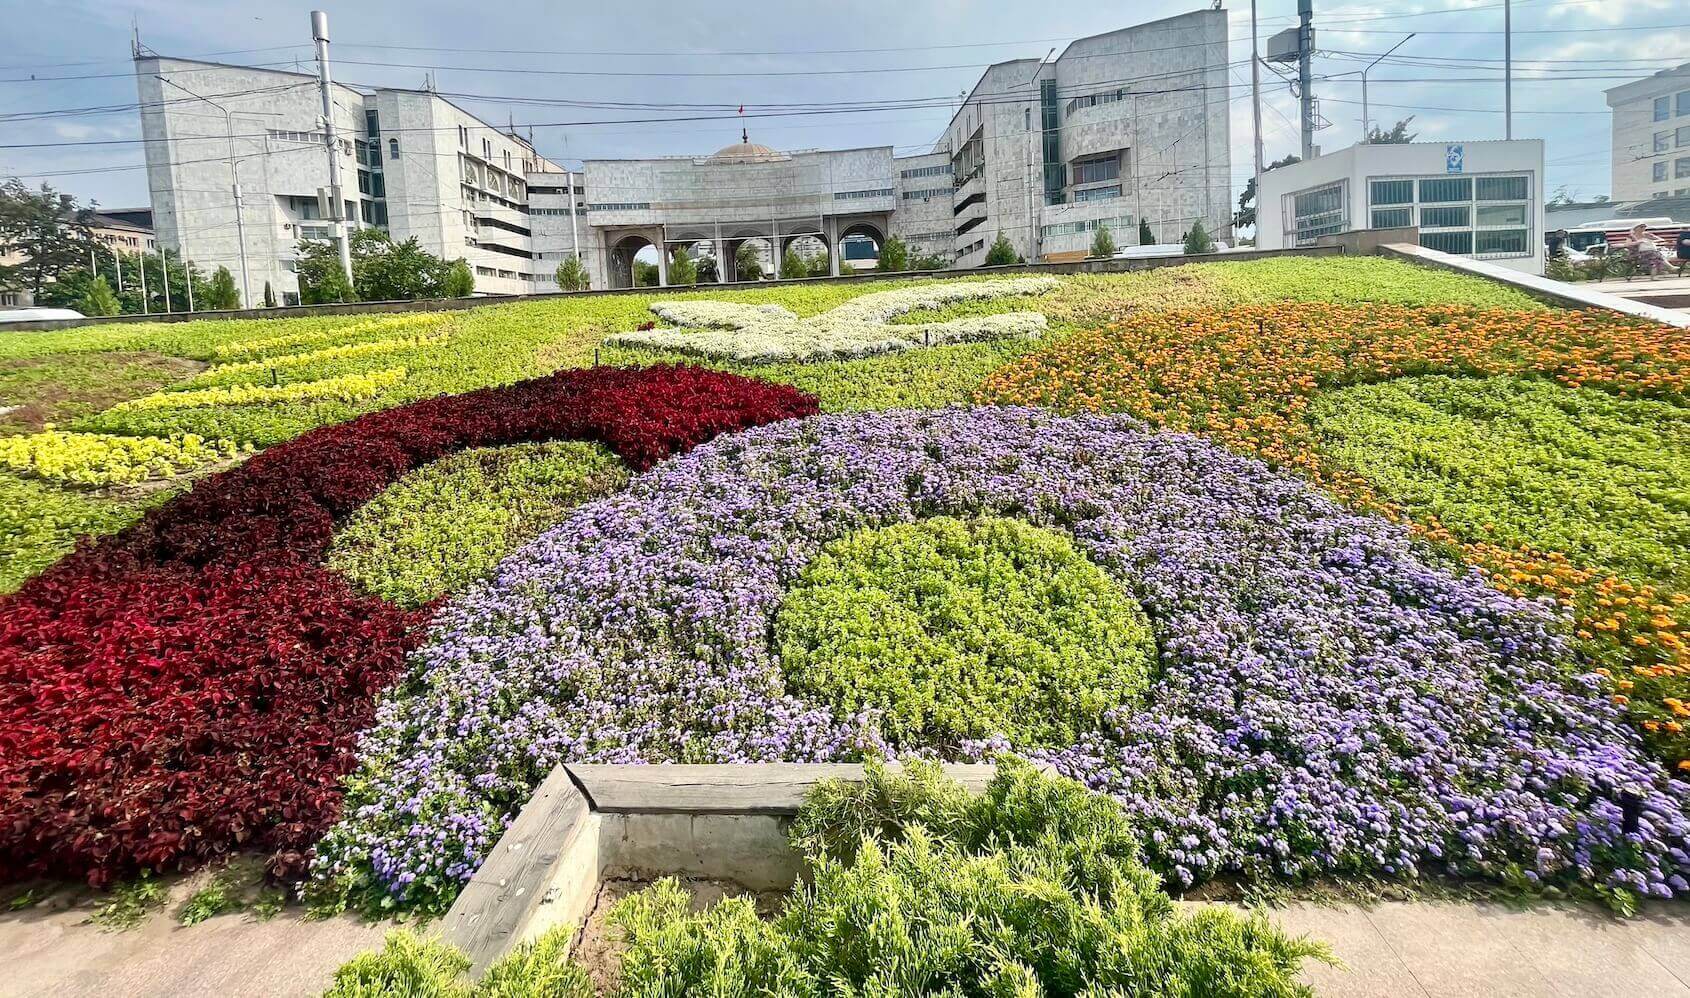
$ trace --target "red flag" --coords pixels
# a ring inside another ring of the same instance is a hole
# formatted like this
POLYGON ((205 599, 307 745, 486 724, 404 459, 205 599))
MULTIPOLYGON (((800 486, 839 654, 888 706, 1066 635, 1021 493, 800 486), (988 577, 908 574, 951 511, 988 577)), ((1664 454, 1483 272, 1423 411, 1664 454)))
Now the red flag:
POLYGON ((742 104, 738 109, 738 113, 742 115, 744 114, 745 110, 744 106, 742 104))

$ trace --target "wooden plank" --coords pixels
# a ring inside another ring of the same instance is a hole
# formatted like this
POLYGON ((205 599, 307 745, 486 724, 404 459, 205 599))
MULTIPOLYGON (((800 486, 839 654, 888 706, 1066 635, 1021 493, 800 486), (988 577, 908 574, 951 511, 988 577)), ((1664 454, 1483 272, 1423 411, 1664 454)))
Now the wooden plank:
MULTIPOLYGON (((660 813, 795 815, 807 791, 819 780, 833 778, 861 781, 864 771, 860 764, 820 764, 774 763, 729 765, 628 765, 568 764, 567 768, 586 792, 595 811, 611 813, 660 813)), ((946 764, 945 773, 975 792, 982 790, 996 770, 991 764, 946 764)))
POLYGON ((444 918, 443 937, 469 955, 475 975, 521 940, 565 855, 577 847, 596 849, 596 841, 584 841, 596 822, 588 801, 561 765, 548 776, 507 829, 444 918))

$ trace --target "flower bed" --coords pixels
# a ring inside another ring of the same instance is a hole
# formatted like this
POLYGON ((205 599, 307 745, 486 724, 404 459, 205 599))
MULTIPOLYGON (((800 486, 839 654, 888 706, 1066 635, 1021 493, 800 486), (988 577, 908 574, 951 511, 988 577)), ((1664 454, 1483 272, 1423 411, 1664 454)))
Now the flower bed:
POLYGON ((719 301, 683 301, 652 304, 651 311, 678 327, 623 333, 606 338, 609 345, 659 350, 751 363, 803 362, 857 358, 947 343, 1035 337, 1047 328, 1043 314, 1028 312, 973 316, 923 324, 889 325, 889 320, 904 313, 959 303, 1044 294, 1059 286, 1053 277, 927 284, 858 296, 820 315, 804 319, 780 305, 750 305, 719 301))
POLYGON ((98 884, 130 869, 183 867, 241 846, 275 851, 285 873, 334 817, 357 731, 370 719, 375 695, 396 674, 425 617, 358 594, 321 563, 335 523, 411 468, 465 447, 562 437, 599 440, 638 468, 722 432, 815 411, 814 400, 794 390, 693 368, 575 370, 506 387, 435 399, 318 430, 199 483, 192 491, 150 512, 136 525, 68 557, 0 603, 0 839, 0 881, 36 875, 83 876, 98 884))
MULTIPOLYGON (((712 443, 635 480, 626 492, 590 504, 505 562, 491 583, 450 605, 402 693, 384 703, 366 743, 345 820, 322 843, 317 878, 349 900, 443 908, 541 777, 558 761, 826 760, 885 750, 874 717, 851 716, 790 692, 770 634, 787 590, 827 544, 854 532, 937 517, 1015 517, 1062 533, 1142 604, 1158 635, 1160 666, 1140 705, 1124 704, 1070 745, 1037 754, 1125 803, 1158 871, 1184 884, 1227 873, 1273 876, 1433 871, 1665 896, 1690 891, 1690 786, 1667 779, 1589 676, 1574 676, 1562 620, 1551 607, 1501 594, 1476 577, 1429 564, 1400 527, 1343 508, 1302 482, 1192 437, 1150 434, 1128 421, 1097 417, 1066 419, 1032 410, 988 409, 824 417, 762 428, 712 443)), ((994 738, 962 747, 980 753, 1005 744, 994 738)))
POLYGON ((241 449, 230 441, 208 441, 192 434, 166 438, 73 433, 48 429, 37 434, 0 438, 0 467, 24 475, 80 485, 97 486, 140 483, 151 479, 168 479, 199 466, 237 456, 241 449))
MULTIPOLYGON (((1363 508, 1411 520, 1421 533, 1484 569, 1499 588, 1517 594, 1552 596, 1574 607, 1586 654, 1631 682, 1636 669, 1667 686, 1645 706, 1632 701, 1640 724, 1677 715, 1671 700, 1690 701, 1690 644, 1676 636, 1690 625, 1690 599, 1679 586, 1681 558, 1664 574, 1626 576, 1627 566, 1536 543, 1554 540, 1542 525, 1532 536, 1485 529, 1488 517, 1439 518, 1435 504, 1402 508, 1370 480, 1377 463, 1359 470, 1323 455, 1311 409, 1322 392, 1414 374, 1537 375, 1564 386, 1660 400, 1655 406, 1614 407, 1608 415, 1681 412, 1690 391, 1690 340, 1669 327, 1596 313, 1478 309, 1461 306, 1350 306, 1286 303, 1184 313, 1141 314, 1115 326, 1076 334, 1023 357, 991 376, 976 397, 984 401, 1042 405, 1065 411, 1126 412, 1175 429, 1192 430, 1306 475, 1363 508)), ((1603 517, 1632 550, 1659 545, 1671 551, 1673 539, 1654 530, 1659 518, 1613 518, 1598 507, 1579 505, 1556 516, 1572 532, 1591 531, 1603 517)), ((1518 463, 1527 477, 1549 473, 1549 452, 1496 443, 1508 449, 1489 458, 1518 463)), ((1659 740, 1668 765, 1690 775, 1690 755, 1659 740)), ((1647 426, 1610 427, 1607 432, 1623 437, 1656 432, 1647 426)), ((1606 446, 1590 463, 1618 461, 1616 449, 1606 446)), ((1656 475, 1650 487, 1671 495, 1670 479, 1656 475)), ((1523 506, 1530 502, 1510 488, 1497 496, 1523 506)), ((1537 516, 1522 507, 1513 516, 1537 516)), ((1617 468, 1600 476, 1627 475, 1617 468)))

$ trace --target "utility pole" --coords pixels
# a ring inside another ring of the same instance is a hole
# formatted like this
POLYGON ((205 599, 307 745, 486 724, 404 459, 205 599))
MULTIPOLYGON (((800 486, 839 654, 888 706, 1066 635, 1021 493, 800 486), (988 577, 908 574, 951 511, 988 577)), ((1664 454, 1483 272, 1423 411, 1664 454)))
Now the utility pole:
POLYGON ((238 179, 238 166, 233 139, 232 115, 228 108, 186 88, 177 83, 159 75, 160 82, 173 87, 221 111, 225 119, 227 143, 239 252, 243 298, 243 303, 249 306, 251 301, 249 273, 244 226, 244 216, 241 191, 238 179))
POLYGON ((1367 81, 1367 74, 1376 65, 1414 37, 1416 33, 1411 33, 1378 57, 1361 71, 1362 125, 1363 142, 1368 141, 1371 134, 1369 111, 1367 81))
POLYGON ((1298 36, 1298 73, 1301 114, 1301 157, 1305 161, 1313 158, 1315 122, 1314 99, 1312 92, 1313 0, 1298 0, 1299 27, 1298 36))
POLYGON ((1257 33, 1257 0, 1251 0, 1252 60, 1253 143, 1254 149, 1254 173, 1259 189, 1259 178, 1263 171, 1263 147, 1260 90, 1260 62, 1257 33))
POLYGON ((312 10, 310 18, 316 53, 326 148, 329 161, 329 185, 332 211, 330 220, 336 231, 340 262, 349 284, 353 279, 348 235, 341 186, 338 142, 335 129, 328 50, 329 43, 326 12, 312 10))
POLYGON ((1512 74, 1511 51, 1511 0, 1505 0, 1504 4, 1505 18, 1505 29, 1504 34, 1505 52, 1505 139, 1512 140, 1512 74))

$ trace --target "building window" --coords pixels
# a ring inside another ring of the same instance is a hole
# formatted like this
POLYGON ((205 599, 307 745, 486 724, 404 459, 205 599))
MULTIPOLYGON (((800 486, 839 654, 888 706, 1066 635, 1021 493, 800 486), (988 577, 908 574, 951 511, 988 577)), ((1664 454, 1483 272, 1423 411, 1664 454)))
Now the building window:
POLYGON ((389 157, 390 160, 397 160, 399 157, 399 140, 395 138, 388 139, 389 157))
POLYGON ((1347 227, 1347 211, 1346 182, 1335 183, 1291 195, 1292 207, 1292 227, 1298 245, 1310 244, 1319 236, 1343 232, 1347 227))
POLYGON ((1371 199, 1372 205, 1403 205, 1412 204, 1414 200, 1414 182, 1410 180, 1375 180, 1370 183, 1371 199))
POLYGON ((371 195, 377 198, 385 198, 385 184, 384 175, 378 172, 371 175, 371 195))
POLYGON ((889 197, 895 192, 891 189, 872 189, 874 190, 835 191, 832 197, 836 200, 864 199, 882 197, 889 197))
POLYGON ((902 179, 910 179, 951 174, 953 167, 948 163, 940 165, 902 170, 900 174, 902 179))
POLYGON ((459 125, 458 129, 460 148, 467 149, 467 137, 468 139, 467 129, 465 126, 459 125))
POLYGON ((1124 88, 1111 91, 1078 97, 1071 100, 1067 103, 1065 116, 1070 116, 1077 111, 1097 105, 1121 101, 1127 96, 1124 88))
POLYGON ((1652 164, 1652 180, 1656 182, 1661 182, 1667 180, 1667 172, 1668 164, 1664 161, 1659 161, 1652 164))
POLYGON ((1045 203, 1051 205, 1064 203, 1065 169, 1061 154, 1058 108, 1058 89, 1056 79, 1040 80, 1041 123, 1041 148, 1044 173, 1045 203))
POLYGON ((371 194, 371 175, 368 171, 360 170, 357 173, 357 184, 359 192, 363 194, 371 194))
POLYGON ((379 115, 378 110, 372 109, 366 109, 365 113, 366 125, 366 132, 368 136, 374 138, 380 136, 379 115))
POLYGON ((1668 120, 1671 115, 1671 98, 1664 96, 1654 99, 1653 108, 1653 121, 1663 121, 1668 120))
POLYGON ((1681 115, 1685 115, 1690 114, 1690 91, 1683 91, 1676 94, 1676 114, 1681 115))
POLYGON ((1527 255, 1527 232, 1524 228, 1503 230, 1480 230, 1474 233, 1474 253, 1481 255, 1527 255))
POLYGON ((1473 200, 1471 178, 1454 178, 1423 179, 1419 181, 1419 199, 1422 203, 1467 202, 1473 200))
POLYGON ((1412 208, 1376 208, 1371 213, 1371 227, 1377 229, 1406 227, 1412 224, 1412 208))
POLYGON ((1527 206, 1523 204, 1480 204, 1475 209, 1475 225, 1479 228, 1497 226, 1525 226, 1527 222, 1527 206))
POLYGON ((1073 184, 1080 185, 1118 180, 1120 175, 1120 162, 1118 153, 1111 155, 1078 160, 1073 165, 1073 184))
POLYGON ((1470 226, 1470 210, 1468 205, 1454 206, 1422 207, 1420 214, 1422 228, 1465 228, 1470 226))
POLYGON ((1421 232, 1421 246, 1439 251, 1459 255, 1472 255, 1472 233, 1468 231, 1455 231, 1451 232, 1421 232))
MULTIPOLYGON (((1676 129, 1676 146, 1682 148, 1690 145, 1690 126, 1681 126, 1676 129)), ((1664 150, 1664 144, 1661 149, 1664 150)))
POLYGON ((1119 185, 1103 187, 1078 189, 1074 193, 1074 203, 1080 203, 1117 198, 1121 196, 1121 189, 1119 185))
POLYGON ((1680 179, 1690 177, 1690 157, 1682 157, 1675 160, 1674 167, 1674 179, 1680 179))
MULTIPOLYGON (((1672 137, 1672 133, 1668 131, 1654 132, 1653 139, 1653 152, 1658 153, 1664 152, 1668 150, 1672 137)), ((1684 130, 1680 128, 1680 133, 1684 130)))
POLYGON ((483 160, 491 161, 492 157, 492 147, 489 139, 485 138, 482 140, 483 160))

